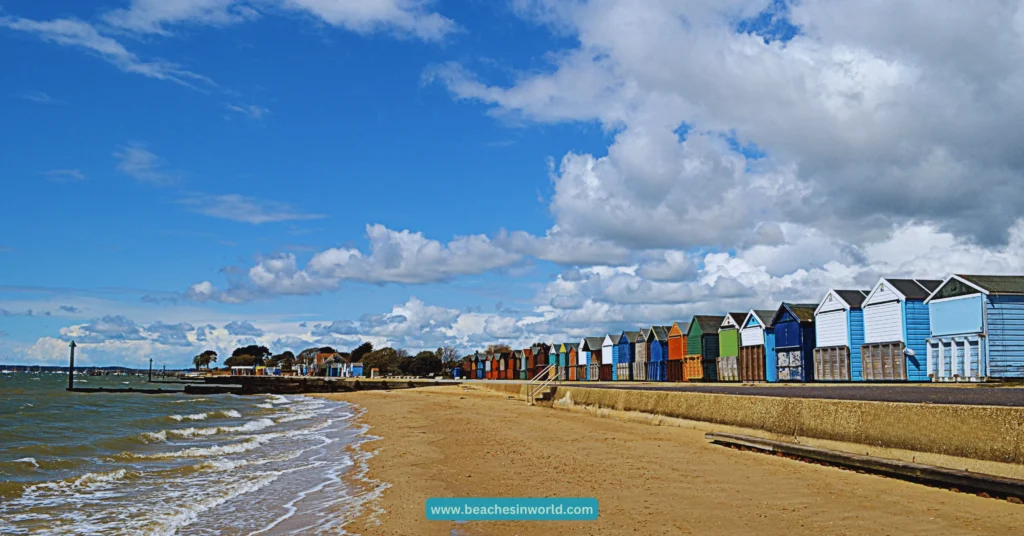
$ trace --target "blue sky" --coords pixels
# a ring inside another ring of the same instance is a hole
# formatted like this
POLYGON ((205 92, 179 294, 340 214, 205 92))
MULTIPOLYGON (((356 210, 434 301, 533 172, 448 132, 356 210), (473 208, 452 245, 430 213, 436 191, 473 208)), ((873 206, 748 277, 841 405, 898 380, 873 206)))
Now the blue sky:
MULTIPOLYGON (((79 338, 87 363, 140 363, 150 356, 174 366, 209 346, 224 351, 251 338, 280 350, 323 344, 352 347, 363 339, 417 349, 452 343, 467 351, 493 341, 561 340, 707 313, 773 306, 781 299, 818 299, 831 286, 869 286, 878 275, 944 276, 947 269, 1019 272, 1018 163, 1006 135, 1013 123, 991 112, 1021 107, 1004 94, 962 91, 963 82, 982 90, 1020 82, 1019 67, 999 54, 996 39, 1017 35, 1013 13, 1003 13, 1006 25, 973 34, 929 18, 904 31, 865 17, 892 17, 895 6, 856 11, 822 0, 790 5, 783 1, 673 2, 423 2, 408 0, 146 0, 35 2, 6 0, 0 8, 0 101, 3 196, 0 243, 0 361, 61 362, 68 339, 79 338), (965 207, 952 192, 972 181, 989 187, 993 208, 965 207), (932 34, 972 49, 973 58, 948 55, 932 34), (962 113, 937 126, 932 110, 952 108, 962 113), (954 250, 952 265, 935 261, 954 250), (804 208, 830 206, 827 216, 804 208)), ((991 20, 971 15, 963 26, 991 20)), ((902 10, 927 9, 912 1, 902 10)))

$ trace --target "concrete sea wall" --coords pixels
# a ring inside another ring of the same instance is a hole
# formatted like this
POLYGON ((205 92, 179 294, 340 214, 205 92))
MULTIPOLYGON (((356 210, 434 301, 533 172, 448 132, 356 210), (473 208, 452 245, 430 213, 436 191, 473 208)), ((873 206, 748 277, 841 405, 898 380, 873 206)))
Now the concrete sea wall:
MULTIPOLYGON (((573 405, 658 415, 687 420, 762 431, 780 437, 809 438, 889 449, 894 449, 1019 465, 1024 463, 1024 408, 1005 407, 877 402, 730 395, 689 392, 667 392, 558 386, 553 401, 570 400, 573 405)), ((513 384, 489 384, 485 388, 525 398, 525 386, 513 384)))

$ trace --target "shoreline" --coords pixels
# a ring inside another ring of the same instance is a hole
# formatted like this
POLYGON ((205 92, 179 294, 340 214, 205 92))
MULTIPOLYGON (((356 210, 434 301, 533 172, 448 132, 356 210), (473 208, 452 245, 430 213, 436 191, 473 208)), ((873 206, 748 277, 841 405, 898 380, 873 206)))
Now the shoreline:
POLYGON ((1024 524, 1024 506, 876 476, 736 451, 708 444, 701 431, 603 418, 582 412, 531 407, 504 394, 470 386, 445 386, 403 391, 317 395, 354 404, 362 410, 357 422, 370 427, 366 434, 381 438, 360 443, 359 448, 375 453, 367 461, 366 479, 384 488, 363 506, 364 511, 344 527, 352 534, 539 534, 562 533, 593 534, 762 534, 784 536, 795 534, 985 534, 1012 533, 1024 524), (597 497, 601 506, 597 522, 475 522, 462 524, 424 519, 424 500, 429 497, 518 497, 597 497))

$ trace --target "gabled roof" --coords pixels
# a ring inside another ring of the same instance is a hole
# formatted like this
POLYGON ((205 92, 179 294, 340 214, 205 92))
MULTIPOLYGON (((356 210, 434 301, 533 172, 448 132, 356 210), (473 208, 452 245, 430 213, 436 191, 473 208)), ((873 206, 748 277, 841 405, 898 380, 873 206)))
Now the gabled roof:
POLYGON ((603 343, 603 337, 587 337, 583 339, 586 344, 585 350, 593 351, 594 350, 601 350, 603 343))
POLYGON ((692 326, 695 322, 700 327, 702 334, 706 334, 717 333, 719 328, 725 317, 726 316, 695 315, 690 322, 690 327, 692 330, 692 326))
POLYGON ((861 309, 864 302, 870 294, 871 290, 844 290, 830 289, 824 298, 820 301, 815 310, 815 316, 825 304, 830 296, 834 296, 839 300, 844 303, 846 309, 861 309))
POLYGON ((727 323, 731 320, 737 327, 737 329, 742 327, 746 314, 741 312, 737 312, 733 313, 729 313, 724 317, 722 322, 719 327, 720 328, 725 327, 727 323))
POLYGON ((651 339, 652 335, 652 326, 647 328, 641 328, 640 333, 639 339, 645 342, 651 339))
POLYGON ((997 276, 975 275, 957 275, 957 277, 985 291, 990 294, 1024 294, 1024 276, 997 276))
POLYGON ((753 315, 764 328, 771 328, 773 325, 773 320, 776 310, 755 310, 751 309, 746 315, 741 325, 742 330, 748 323, 751 316, 753 315))
POLYGON ((789 311, 800 323, 809 323, 814 321, 814 314, 817 304, 796 304, 784 302, 775 313, 772 318, 771 324, 774 326, 777 322, 780 315, 783 311, 789 311))
POLYGON ((969 293, 971 289, 979 293, 989 295, 1024 295, 1024 276, 1006 276, 954 274, 945 279, 929 296, 925 301, 929 302, 941 294, 945 297, 957 297, 969 293), (942 293, 952 280, 961 285, 959 289, 942 293))
POLYGON ((621 342, 621 340, 624 336, 628 342, 635 342, 637 337, 639 333, 638 331, 624 331, 619 337, 618 342, 621 342))
POLYGON ((943 281, 922 279, 892 279, 883 277, 873 286, 865 301, 870 300, 872 296, 876 293, 882 284, 887 284, 895 293, 900 295, 902 299, 917 300, 925 300, 936 290, 940 287, 943 281))
POLYGON ((616 345, 618 340, 619 336, 613 336, 612 334, 608 334, 603 340, 602 343, 602 348, 605 344, 612 345, 616 345))
POLYGON ((519 358, 523 358, 525 355, 523 350, 516 350, 513 352, 515 356, 519 358))
POLYGON ((673 323, 673 325, 669 327, 667 331, 671 331, 674 327, 678 326, 680 332, 682 336, 686 336, 689 330, 689 322, 678 321, 673 323))
POLYGON ((661 341, 667 341, 668 337, 668 332, 671 328, 671 326, 653 326, 651 329, 652 335, 654 340, 661 341))
POLYGON ((567 352, 571 350, 572 349, 579 349, 579 343, 565 343, 566 350, 567 352))

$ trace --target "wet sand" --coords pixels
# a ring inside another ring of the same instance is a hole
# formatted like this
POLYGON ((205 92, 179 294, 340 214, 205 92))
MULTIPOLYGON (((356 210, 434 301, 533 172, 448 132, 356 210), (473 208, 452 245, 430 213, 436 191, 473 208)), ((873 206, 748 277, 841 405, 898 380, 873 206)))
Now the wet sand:
POLYGON ((481 388, 453 386, 384 392, 362 392, 323 396, 357 403, 367 409, 362 419, 381 440, 363 444, 366 450, 380 450, 370 461, 369 477, 392 484, 374 505, 381 511, 375 516, 365 516, 348 527, 349 532, 368 535, 447 534, 499 535, 572 534, 856 535, 1017 534, 1024 525, 1024 506, 905 482, 710 445, 699 431, 626 422, 573 412, 536 407, 481 388), (428 497, 533 497, 597 497, 600 503, 599 520, 591 522, 475 522, 463 524, 425 520, 424 503, 428 497))

